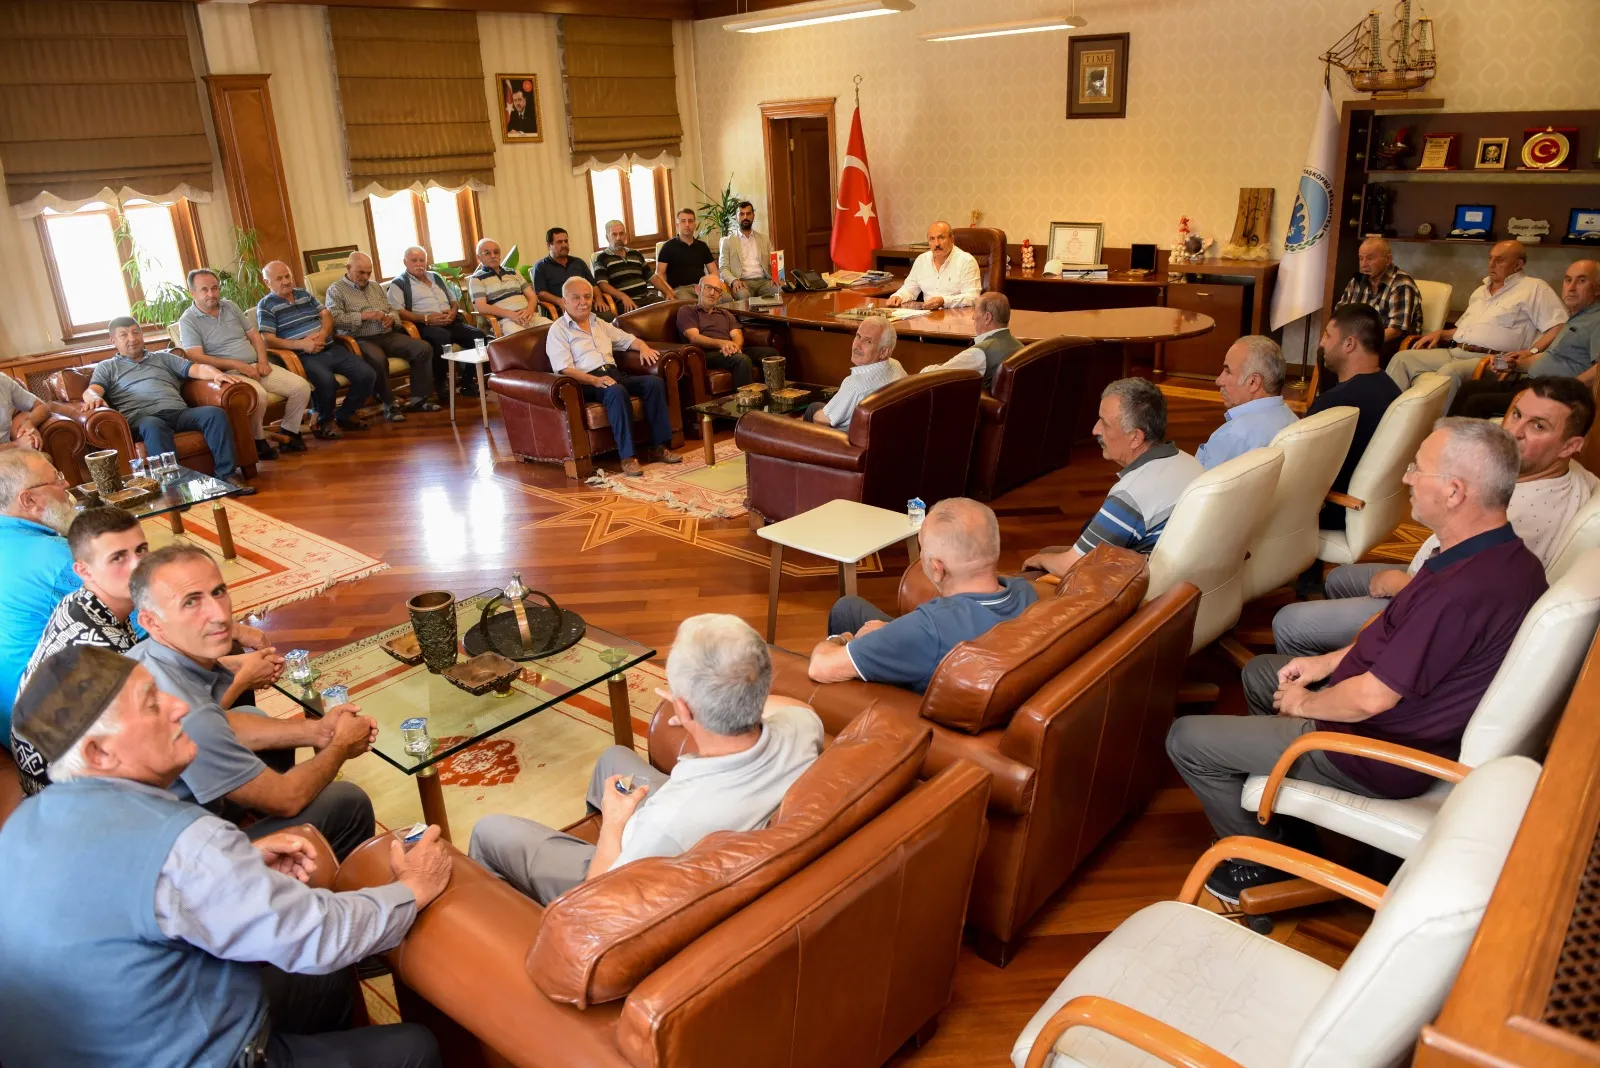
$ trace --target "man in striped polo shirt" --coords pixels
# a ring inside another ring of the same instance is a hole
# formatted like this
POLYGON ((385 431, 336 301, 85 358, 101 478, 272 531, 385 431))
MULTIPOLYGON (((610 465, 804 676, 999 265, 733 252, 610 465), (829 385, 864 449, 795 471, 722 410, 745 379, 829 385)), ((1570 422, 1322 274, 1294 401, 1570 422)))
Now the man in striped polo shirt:
POLYGON ((605 225, 608 247, 596 253, 591 264, 596 287, 617 302, 624 312, 665 299, 664 295, 650 282, 654 274, 643 254, 627 246, 628 235, 625 225, 619 220, 612 220, 605 225))
POLYGON ((476 251, 480 266, 469 278, 468 291, 474 307, 478 313, 496 322, 499 335, 505 336, 549 320, 541 313, 533 286, 518 273, 501 265, 502 252, 496 240, 486 237, 477 242, 476 251))
POLYGON ((282 261, 272 261, 263 268, 263 278, 270 291, 257 305, 257 324, 266 346, 298 352, 306 377, 311 382, 318 421, 314 436, 327 441, 342 437, 336 426, 351 430, 366 430, 369 425, 355 414, 372 395, 377 375, 371 366, 334 338, 333 316, 306 290, 294 287, 291 269, 282 261), (343 403, 335 410, 337 384, 334 375, 342 375, 350 383, 343 403))

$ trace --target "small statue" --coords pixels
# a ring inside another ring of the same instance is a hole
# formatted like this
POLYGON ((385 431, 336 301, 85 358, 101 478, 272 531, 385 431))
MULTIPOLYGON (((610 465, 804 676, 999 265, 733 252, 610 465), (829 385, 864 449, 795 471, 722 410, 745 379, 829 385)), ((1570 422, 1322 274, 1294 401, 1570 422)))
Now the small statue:
POLYGON ((1035 265, 1033 249, 1031 243, 1028 239, 1024 239, 1021 245, 1021 269, 1025 271, 1029 271, 1033 270, 1035 265))
POLYGON ((1379 236, 1386 237, 1396 236, 1390 224, 1395 191, 1384 184, 1373 183, 1366 186, 1366 191, 1361 230, 1363 237, 1379 236))
POLYGON ((1400 162, 1414 151, 1411 141, 1412 128, 1407 126, 1387 131, 1373 152, 1379 164, 1372 169, 1402 169, 1400 162))

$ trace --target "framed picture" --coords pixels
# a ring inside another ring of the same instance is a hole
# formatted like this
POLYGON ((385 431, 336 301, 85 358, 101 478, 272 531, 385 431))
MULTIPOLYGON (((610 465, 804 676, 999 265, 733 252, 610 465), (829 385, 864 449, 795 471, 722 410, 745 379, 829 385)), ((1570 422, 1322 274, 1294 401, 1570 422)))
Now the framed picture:
POLYGON ((1101 262, 1103 235, 1103 223, 1051 222, 1050 227, 1047 259, 1059 261, 1064 268, 1078 266, 1095 266, 1101 262))
POLYGON ((313 274, 332 269, 345 269, 352 254, 358 251, 358 246, 350 245, 302 251, 306 274, 313 274))
POLYGON ((1452 228, 1448 235, 1449 238, 1474 240, 1488 240, 1492 236, 1495 208, 1491 205, 1463 204, 1456 206, 1452 228))
POLYGON ((1478 169, 1504 169, 1506 165, 1506 157, 1510 138, 1502 137, 1498 138, 1479 138, 1474 167, 1478 169))
POLYGON ((1569 216, 1569 223, 1566 242, 1600 246, 1600 208, 1573 208, 1569 216))
POLYGON ((1130 34, 1124 33, 1093 36, 1076 35, 1068 43, 1069 61, 1066 118, 1125 118, 1130 34))
POLYGON ((533 74, 497 74, 501 109, 500 127, 502 143, 541 143, 544 139, 537 92, 537 76, 533 74))

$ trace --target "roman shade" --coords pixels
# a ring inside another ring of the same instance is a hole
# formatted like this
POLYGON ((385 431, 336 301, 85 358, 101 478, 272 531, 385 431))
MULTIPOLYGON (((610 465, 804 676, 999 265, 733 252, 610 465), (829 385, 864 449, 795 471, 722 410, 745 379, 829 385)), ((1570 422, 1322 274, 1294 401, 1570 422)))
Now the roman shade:
POLYGON ((207 195, 212 188, 213 161, 200 106, 200 91, 190 51, 191 4, 94 0, 7 0, 0 4, 0 164, 4 165, 8 199, 12 205, 58 206, 93 198, 107 187, 153 199, 174 195, 207 195))
POLYGON ((675 157, 680 151, 682 128, 677 105, 672 24, 665 20, 564 16, 560 19, 565 93, 573 166, 580 169, 657 159, 664 154, 675 157))
POLYGON ((492 185, 494 177, 494 141, 488 111, 476 16, 473 12, 329 7, 328 12, 348 160, 348 178, 353 199, 431 183, 454 189, 467 184, 492 185))

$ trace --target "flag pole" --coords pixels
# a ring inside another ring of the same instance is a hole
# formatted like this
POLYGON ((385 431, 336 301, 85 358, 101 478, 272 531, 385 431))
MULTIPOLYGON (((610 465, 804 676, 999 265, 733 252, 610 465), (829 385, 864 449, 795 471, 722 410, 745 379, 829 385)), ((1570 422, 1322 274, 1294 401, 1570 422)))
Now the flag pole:
POLYGON ((856 74, 853 79, 855 90, 854 88, 855 107, 859 110, 859 102, 860 86, 864 77, 860 74, 856 74))

